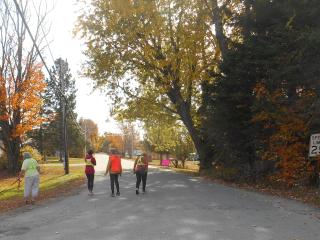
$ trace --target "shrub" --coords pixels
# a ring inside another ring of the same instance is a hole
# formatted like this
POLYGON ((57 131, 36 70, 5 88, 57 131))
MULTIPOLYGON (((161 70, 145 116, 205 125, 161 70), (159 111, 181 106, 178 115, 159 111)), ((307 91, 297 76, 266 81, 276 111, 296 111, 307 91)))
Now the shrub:
POLYGON ((25 152, 29 152, 31 154, 32 158, 33 158, 39 162, 42 162, 43 158, 40 153, 39 153, 37 149, 31 147, 31 146, 25 145, 27 146, 22 147, 20 151, 22 155, 25 152))

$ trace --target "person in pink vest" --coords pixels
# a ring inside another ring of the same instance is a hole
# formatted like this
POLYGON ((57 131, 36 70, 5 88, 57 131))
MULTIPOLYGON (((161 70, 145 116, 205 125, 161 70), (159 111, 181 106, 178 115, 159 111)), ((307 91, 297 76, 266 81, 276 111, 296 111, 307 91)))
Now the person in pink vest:
POLYGON ((112 192, 110 196, 115 197, 114 190, 114 185, 116 185, 116 189, 117 191, 116 195, 119 196, 120 196, 120 191, 118 178, 122 173, 121 157, 116 149, 112 149, 110 152, 109 157, 109 159, 106 170, 105 175, 107 175, 109 171, 110 176, 111 192, 112 192))
POLYGON ((91 150, 89 150, 85 158, 85 173, 87 177, 88 182, 87 182, 89 193, 89 195, 93 195, 94 177, 95 171, 94 166, 96 165, 96 161, 94 157, 93 156, 93 151, 91 150))

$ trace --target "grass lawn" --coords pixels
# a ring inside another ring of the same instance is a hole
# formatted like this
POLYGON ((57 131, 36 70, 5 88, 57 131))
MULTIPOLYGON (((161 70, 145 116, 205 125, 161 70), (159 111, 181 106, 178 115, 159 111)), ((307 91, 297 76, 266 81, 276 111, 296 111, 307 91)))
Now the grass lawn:
MULTIPOLYGON (((41 166, 40 183, 40 188, 39 199, 43 200, 57 196, 61 196, 61 192, 69 192, 74 189, 77 188, 84 183, 84 168, 81 166, 70 166, 70 174, 66 175, 64 173, 64 169, 59 166, 52 166, 49 165, 45 166, 41 166)), ((16 178, 15 176, 11 176, 1 171, 0 176, 0 212, 6 211, 13 208, 23 205, 23 201, 24 179, 21 183, 20 189, 18 189, 18 183, 11 184, 15 182, 16 178)))
MULTIPOLYGON (((59 158, 57 157, 47 157, 47 161, 46 162, 42 162, 42 163, 47 164, 62 164, 59 160, 59 158)), ((82 158, 69 158, 69 164, 84 164, 84 159, 82 158)))
MULTIPOLYGON (((185 161, 185 166, 186 167, 182 168, 181 163, 179 160, 179 165, 181 165, 177 168, 175 168, 171 163, 170 165, 170 169, 172 169, 176 171, 182 172, 186 172, 197 173, 199 172, 199 165, 197 163, 190 161, 185 161)), ((154 159, 150 162, 149 161, 149 165, 160 166, 160 160, 154 159)))

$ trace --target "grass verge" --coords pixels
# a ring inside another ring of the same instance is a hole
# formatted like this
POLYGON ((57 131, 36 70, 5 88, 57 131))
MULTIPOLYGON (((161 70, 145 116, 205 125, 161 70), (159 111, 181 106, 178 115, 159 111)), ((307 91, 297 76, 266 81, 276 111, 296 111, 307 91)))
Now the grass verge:
MULTIPOLYGON (((41 163, 48 164, 62 164, 59 160, 59 158, 55 157, 48 157, 45 159, 47 160, 41 163)), ((84 164, 84 159, 80 158, 69 158, 69 164, 84 164)))
MULTIPOLYGON (((76 189, 85 182, 84 179, 84 173, 83 167, 80 166, 70 167, 70 174, 65 175, 62 167, 52 166, 41 166, 40 185, 40 191, 38 200, 42 201, 51 198, 64 195, 72 192, 72 190, 76 189)), ((11 184, 15 182, 16 178, 15 176, 11 176, 4 173, 0 175, 0 212, 4 212, 24 205, 23 196, 24 180, 21 184, 20 189, 17 189, 19 183, 11 184)))
MULTIPOLYGON (((185 162, 185 166, 184 168, 181 166, 177 168, 176 168, 170 164, 170 167, 163 167, 161 168, 166 168, 171 169, 177 172, 186 173, 195 174, 199 174, 199 166, 196 164, 192 162, 188 161, 185 162)), ((149 162, 149 165, 154 166, 160 166, 160 160, 151 160, 153 161, 149 162)))

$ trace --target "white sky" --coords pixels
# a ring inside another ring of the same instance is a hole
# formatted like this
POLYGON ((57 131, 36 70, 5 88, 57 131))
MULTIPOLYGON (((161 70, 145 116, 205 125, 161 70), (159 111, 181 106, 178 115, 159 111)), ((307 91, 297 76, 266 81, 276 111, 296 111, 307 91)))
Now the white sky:
MULTIPOLYGON (((89 118, 98 124, 99 132, 101 134, 107 131, 108 132, 119 133, 120 131, 116 123, 109 115, 110 102, 107 102, 107 97, 97 91, 92 94, 92 81, 79 77, 79 72, 81 69, 81 62, 83 62, 85 58, 82 52, 83 48, 79 39, 74 38, 72 33, 78 13, 76 11, 77 8, 75 4, 77 0, 47 0, 49 5, 55 3, 55 7, 48 17, 48 23, 51 24, 51 30, 48 39, 53 56, 56 59, 60 57, 64 59, 67 59, 73 76, 76 80, 76 86, 78 90, 77 97, 77 105, 76 110, 78 117, 89 118)), ((45 54, 47 63, 50 68, 53 64, 51 56, 50 58, 49 50, 45 48, 45 54)))

